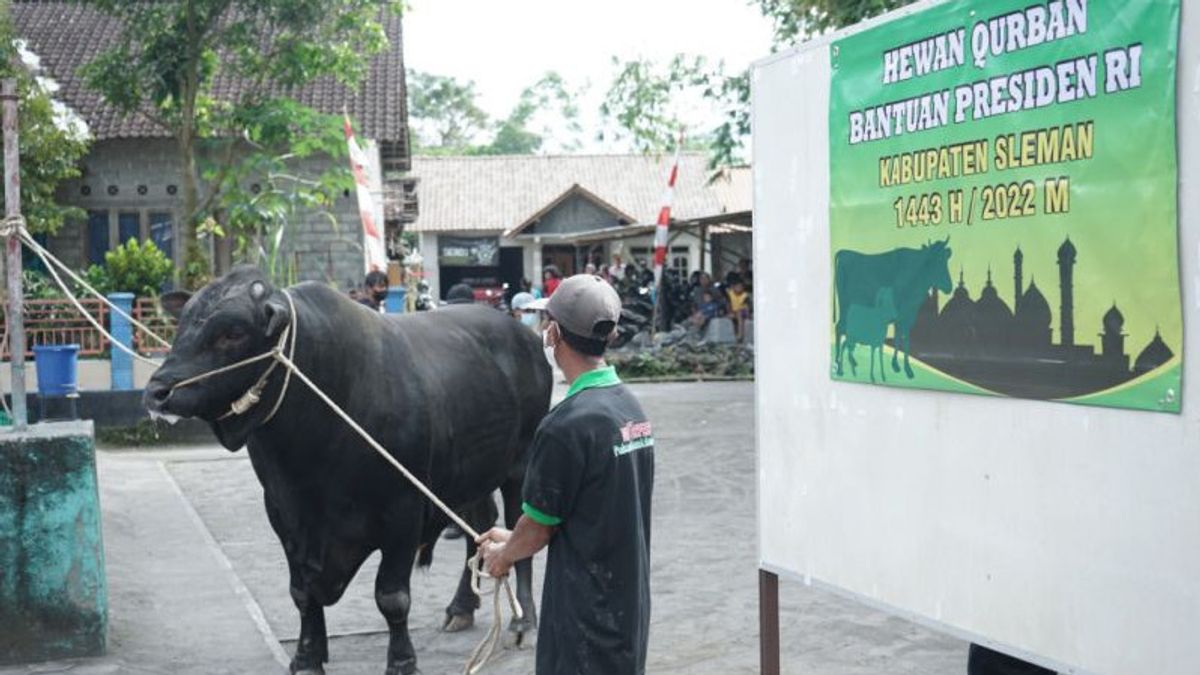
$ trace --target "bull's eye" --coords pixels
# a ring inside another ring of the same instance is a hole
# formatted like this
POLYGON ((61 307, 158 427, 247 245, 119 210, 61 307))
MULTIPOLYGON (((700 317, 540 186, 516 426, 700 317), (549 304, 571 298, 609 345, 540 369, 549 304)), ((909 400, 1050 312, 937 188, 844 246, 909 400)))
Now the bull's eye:
POLYGON ((218 335, 216 342, 216 346, 221 349, 229 349, 238 347, 246 339, 247 335, 246 331, 241 326, 231 326, 218 335))

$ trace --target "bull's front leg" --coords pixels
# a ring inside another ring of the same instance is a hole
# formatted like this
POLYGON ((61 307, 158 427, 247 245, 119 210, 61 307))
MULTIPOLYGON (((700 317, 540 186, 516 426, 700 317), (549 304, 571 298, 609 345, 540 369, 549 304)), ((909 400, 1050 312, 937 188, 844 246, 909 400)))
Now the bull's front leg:
POLYGON ((376 579, 376 605, 388 624, 389 640, 385 675, 411 675, 419 673, 416 656, 407 625, 411 604, 410 581, 416 537, 409 540, 384 549, 376 579))
POLYGON ((301 628, 296 650, 289 668, 291 673, 297 673, 307 675, 324 675, 323 665, 328 659, 327 636, 323 605, 306 590, 299 589, 292 585, 291 596, 301 616, 301 628))

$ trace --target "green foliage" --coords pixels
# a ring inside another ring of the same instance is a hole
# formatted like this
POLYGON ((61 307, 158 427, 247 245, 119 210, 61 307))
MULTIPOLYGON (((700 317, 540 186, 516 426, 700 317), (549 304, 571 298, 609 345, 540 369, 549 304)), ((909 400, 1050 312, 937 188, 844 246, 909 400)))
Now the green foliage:
MULTIPOLYGON (((380 15, 403 9, 400 0, 161 0, 154 2, 130 2, 126 0, 94 0, 93 4, 121 21, 125 29, 83 72, 89 84, 125 114, 142 116, 168 131, 178 143, 182 176, 184 270, 186 286, 197 287, 209 273, 206 255, 198 242, 199 225, 234 203, 222 194, 252 167, 271 166, 313 153, 328 137, 319 131, 326 121, 292 101, 280 101, 271 92, 299 87, 319 77, 331 76, 353 87, 362 79, 372 56, 388 46, 380 15), (218 73, 234 77, 243 83, 237 100, 220 100, 212 87, 218 73), (310 142, 308 132, 313 130, 321 140, 310 142), (231 139, 248 139, 249 148, 231 139)), ((311 193, 288 199, 313 200, 311 193)), ((225 223, 235 231, 241 224, 225 223)))
POLYGON ((136 239, 132 239, 105 254, 105 266, 92 265, 85 271, 84 278, 98 291, 105 294, 116 292, 129 292, 139 296, 153 296, 158 294, 165 283, 172 277, 175 265, 149 240, 139 243, 136 239))
POLYGON ((697 344, 680 342, 669 346, 639 351, 619 350, 606 354, 606 361, 614 366, 621 378, 699 378, 735 378, 752 377, 754 373, 754 358, 752 349, 743 345, 697 344))
POLYGON ((343 191, 355 188, 346 157, 347 152, 341 117, 316 112, 289 99, 272 99, 243 109, 238 123, 244 130, 243 143, 248 143, 254 150, 232 164, 210 163, 202 173, 206 180, 217 185, 219 210, 224 214, 224 226, 210 220, 204 228, 220 236, 229 235, 234 238, 236 255, 243 260, 259 264, 276 285, 288 285, 295 280, 295 266, 284 259, 284 243, 289 225, 300 212, 324 213, 335 232, 338 224, 331 212, 337 198, 343 191), (301 161, 316 155, 333 159, 322 173, 314 174, 301 172, 301 161))
POLYGON ((408 79, 410 124, 414 127, 414 152, 427 155, 474 155, 533 154, 544 149, 547 140, 556 137, 563 151, 577 149, 580 144, 576 136, 581 132, 576 92, 569 89, 561 76, 555 72, 548 72, 534 84, 524 89, 510 114, 493 125, 477 103, 477 93, 473 82, 462 83, 450 77, 409 70, 408 79), (476 139, 487 132, 492 131, 492 140, 483 144, 476 139))
POLYGON ((432 74, 409 69, 406 76, 410 123, 416 127, 413 142, 418 151, 427 154, 462 154, 473 146, 476 138, 488 125, 488 115, 476 104, 477 95, 474 82, 461 83, 452 77, 432 74))
MULTIPOLYGON (((618 71, 601 107, 602 115, 617 126, 639 151, 662 152, 673 148, 675 135, 682 124, 673 105, 690 94, 698 94, 720 113, 722 120, 718 126, 701 133, 710 155, 710 168, 744 162, 744 142, 750 132, 750 85, 748 72, 726 73, 723 64, 708 64, 704 58, 679 54, 663 66, 644 59, 622 62, 614 58, 618 71)), ((914 0, 753 0, 763 14, 774 23, 774 49, 788 47, 811 36, 849 25, 908 4, 914 0)))
POLYGON ((29 300, 56 299, 63 298, 64 294, 51 277, 35 269, 25 268, 22 271, 22 284, 24 299, 29 300))
POLYGON ((776 46, 789 46, 816 35, 841 28, 910 4, 915 0, 755 0, 763 15, 773 21, 776 46))
MULTIPOLYGON (((542 149, 547 137, 556 132, 547 125, 536 131, 529 128, 538 112, 555 111, 565 125, 563 131, 569 136, 576 136, 581 132, 576 94, 568 89, 563 79, 558 73, 552 71, 546 73, 537 83, 523 90, 516 105, 509 115, 496 126, 494 139, 491 143, 480 150, 479 154, 533 154, 542 149)), ((580 144, 577 138, 571 138, 562 143, 562 151, 577 150, 580 144)))
MULTIPOLYGON (((19 66, 21 60, 8 15, 8 3, 0 3, 0 78, 14 77, 18 80, 21 187, 21 209, 31 232, 56 232, 67 219, 83 217, 82 210, 60 204, 54 199, 60 182, 80 176, 79 162, 88 149, 88 133, 60 103, 55 102, 44 84, 39 82, 25 67, 19 66)), ((0 210, 5 202, 0 190, 0 210)))

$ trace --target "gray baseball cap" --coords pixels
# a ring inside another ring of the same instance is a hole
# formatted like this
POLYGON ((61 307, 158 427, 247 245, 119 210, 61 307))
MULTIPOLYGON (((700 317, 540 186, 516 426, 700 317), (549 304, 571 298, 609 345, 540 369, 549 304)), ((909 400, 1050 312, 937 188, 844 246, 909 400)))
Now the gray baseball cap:
POLYGON ((619 320, 622 307, 619 296, 609 283, 594 274, 579 274, 563 280, 548 300, 547 310, 554 320, 571 333, 586 338, 602 340, 607 339, 612 329, 619 320))

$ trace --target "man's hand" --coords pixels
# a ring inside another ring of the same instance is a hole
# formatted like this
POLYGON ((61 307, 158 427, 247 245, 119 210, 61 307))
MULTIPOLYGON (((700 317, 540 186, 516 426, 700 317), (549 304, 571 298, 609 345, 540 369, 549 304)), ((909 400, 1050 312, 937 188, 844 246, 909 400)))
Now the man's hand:
POLYGON ((484 568, 487 574, 495 578, 506 576, 513 563, 505 554, 508 542, 512 535, 511 531, 503 528, 494 527, 479 536, 476 540, 483 558, 484 568))

